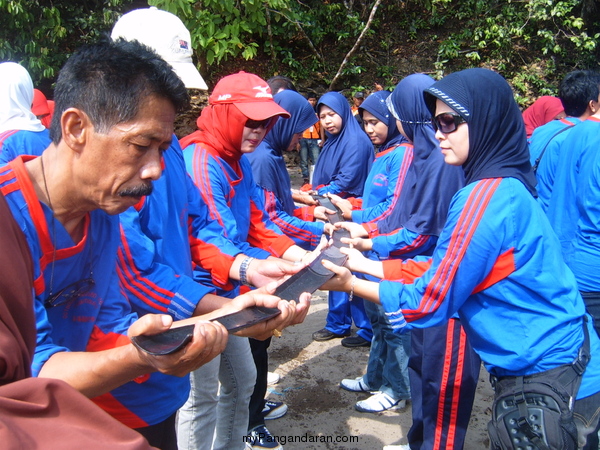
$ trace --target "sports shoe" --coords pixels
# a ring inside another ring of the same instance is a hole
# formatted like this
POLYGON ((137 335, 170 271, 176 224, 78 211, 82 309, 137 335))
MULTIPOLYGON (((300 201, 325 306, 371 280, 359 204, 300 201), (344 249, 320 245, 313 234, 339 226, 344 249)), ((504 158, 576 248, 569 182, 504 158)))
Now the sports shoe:
POLYGON ((371 392, 367 384, 363 381, 363 377, 358 377, 354 379, 343 379, 340 383, 340 387, 348 391, 355 392, 371 392))
POLYGON ((403 409, 406 405, 406 400, 396 400, 387 394, 382 392, 378 392, 367 399, 356 403, 354 408, 360 412, 380 412, 388 410, 403 409))
POLYGON ((400 444, 398 445, 385 445, 383 448, 383 450, 410 450, 410 445, 408 444, 400 444))
POLYGON ((276 419, 282 417, 287 413, 288 407, 285 403, 281 402, 273 401, 269 400, 265 400, 264 406, 262 411, 265 420, 269 420, 276 419))
POLYGON ((341 342, 342 346, 350 348, 359 347, 370 347, 371 345, 371 341, 369 341, 357 335, 358 336, 355 336, 347 337, 341 340, 341 342))
POLYGON ((283 448, 276 439, 263 424, 258 426, 249 431, 248 436, 246 443, 251 449, 256 450, 283 450, 283 448))
POLYGON ((325 341, 330 340, 336 338, 342 338, 350 335, 350 332, 349 332, 342 334, 336 334, 325 328, 322 329, 313 333, 312 336, 313 340, 318 341, 325 341))
POLYGON ((268 372, 267 379, 267 384, 269 385, 273 385, 277 384, 280 380, 280 375, 276 373, 272 372, 268 372))

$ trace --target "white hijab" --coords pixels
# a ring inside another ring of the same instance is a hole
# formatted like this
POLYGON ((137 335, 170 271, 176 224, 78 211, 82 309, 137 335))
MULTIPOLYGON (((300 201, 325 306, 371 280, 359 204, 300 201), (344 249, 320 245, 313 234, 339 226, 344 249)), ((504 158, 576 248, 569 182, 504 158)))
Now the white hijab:
POLYGON ((33 83, 29 74, 25 68, 18 64, 13 62, 0 63, 0 133, 10 130, 25 130, 37 132, 42 131, 45 129, 41 122, 36 118, 31 109, 33 100, 33 83))

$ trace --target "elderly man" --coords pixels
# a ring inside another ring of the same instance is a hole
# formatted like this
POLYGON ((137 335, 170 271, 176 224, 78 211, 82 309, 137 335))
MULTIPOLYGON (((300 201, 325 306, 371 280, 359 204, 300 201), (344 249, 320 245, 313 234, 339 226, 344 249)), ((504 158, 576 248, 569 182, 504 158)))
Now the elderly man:
MULTIPOLYGON (((69 59, 61 71, 55 90, 56 109, 51 129, 52 143, 40 157, 22 156, 0 169, 0 190, 5 195, 14 217, 26 236, 34 262, 35 309, 38 335, 33 364, 33 375, 62 379, 89 397, 122 422, 144 434, 154 446, 175 449, 174 428, 175 413, 188 396, 189 382, 184 375, 212 359, 224 349, 227 342, 227 331, 217 323, 197 322, 191 342, 183 350, 168 356, 154 357, 140 351, 129 342, 128 335, 154 334, 168 329, 172 322, 171 316, 149 314, 139 319, 121 293, 116 272, 116 255, 119 242, 119 213, 136 204, 152 191, 153 182, 161 176, 161 155, 171 145, 175 114, 187 105, 188 97, 185 87, 170 66, 140 43, 120 41, 104 42, 82 48, 69 59)), ((227 312, 256 304, 281 308, 280 317, 247 331, 263 337, 270 336, 275 327, 280 328, 290 323, 296 314, 295 304, 281 301, 272 295, 240 296, 228 304, 227 312)))

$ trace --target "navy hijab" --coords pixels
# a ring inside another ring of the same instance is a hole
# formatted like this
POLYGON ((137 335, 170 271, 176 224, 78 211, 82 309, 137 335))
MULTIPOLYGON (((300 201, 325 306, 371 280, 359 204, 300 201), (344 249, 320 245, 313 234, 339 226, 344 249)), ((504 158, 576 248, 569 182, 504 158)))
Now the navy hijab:
POLYGON ((446 164, 431 124, 431 114, 423 97, 423 91, 435 82, 432 78, 423 74, 413 74, 400 81, 387 101, 388 106, 393 114, 401 123, 406 136, 413 145, 413 162, 409 169, 401 195, 391 215, 378 224, 379 232, 388 233, 400 227, 419 234, 438 236, 444 226, 452 197, 464 184, 464 176, 460 168, 446 164))
POLYGON ((289 214, 293 213, 295 206, 290 192, 291 188, 290 178, 286 168, 283 153, 289 146, 294 135, 304 131, 316 123, 317 117, 310 103, 299 93, 289 90, 284 90, 274 96, 274 100, 292 116, 288 119, 278 120, 255 151, 245 155, 250 161, 254 178, 257 184, 266 190, 273 192, 282 205, 283 209, 289 214))
POLYGON ((336 136, 326 132, 327 138, 317 161, 313 175, 313 186, 326 185, 333 181, 342 191, 354 196, 362 196, 364 185, 374 157, 373 145, 370 140, 353 115, 347 100, 343 95, 337 92, 328 92, 321 97, 317 105, 317 112, 324 105, 336 112, 342 119, 342 129, 336 136))
POLYGON ((359 108, 359 112, 362 116, 364 111, 367 111, 388 127, 388 132, 386 140, 379 147, 379 152, 389 148, 394 147, 406 141, 403 135, 398 130, 395 119, 389 110, 386 104, 386 98, 392 94, 388 91, 383 90, 374 92, 366 98, 359 108))
POLYGON ((515 101, 511 88, 502 76, 488 69, 476 68, 461 71, 448 75, 425 90, 424 95, 431 113, 435 115, 435 100, 439 99, 449 106, 465 119, 469 126, 469 155, 463 167, 467 183, 487 178, 512 177, 521 181, 532 195, 537 196, 535 188, 536 180, 531 167, 524 123, 520 109, 515 101))

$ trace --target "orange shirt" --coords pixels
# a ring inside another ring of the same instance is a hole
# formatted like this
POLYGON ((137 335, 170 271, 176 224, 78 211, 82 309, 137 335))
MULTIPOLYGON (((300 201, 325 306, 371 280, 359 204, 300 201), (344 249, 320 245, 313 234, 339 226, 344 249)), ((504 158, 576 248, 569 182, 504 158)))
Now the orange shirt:
POLYGON ((319 139, 320 139, 320 121, 317 121, 314 125, 305 130, 302 135, 302 138, 319 139))

